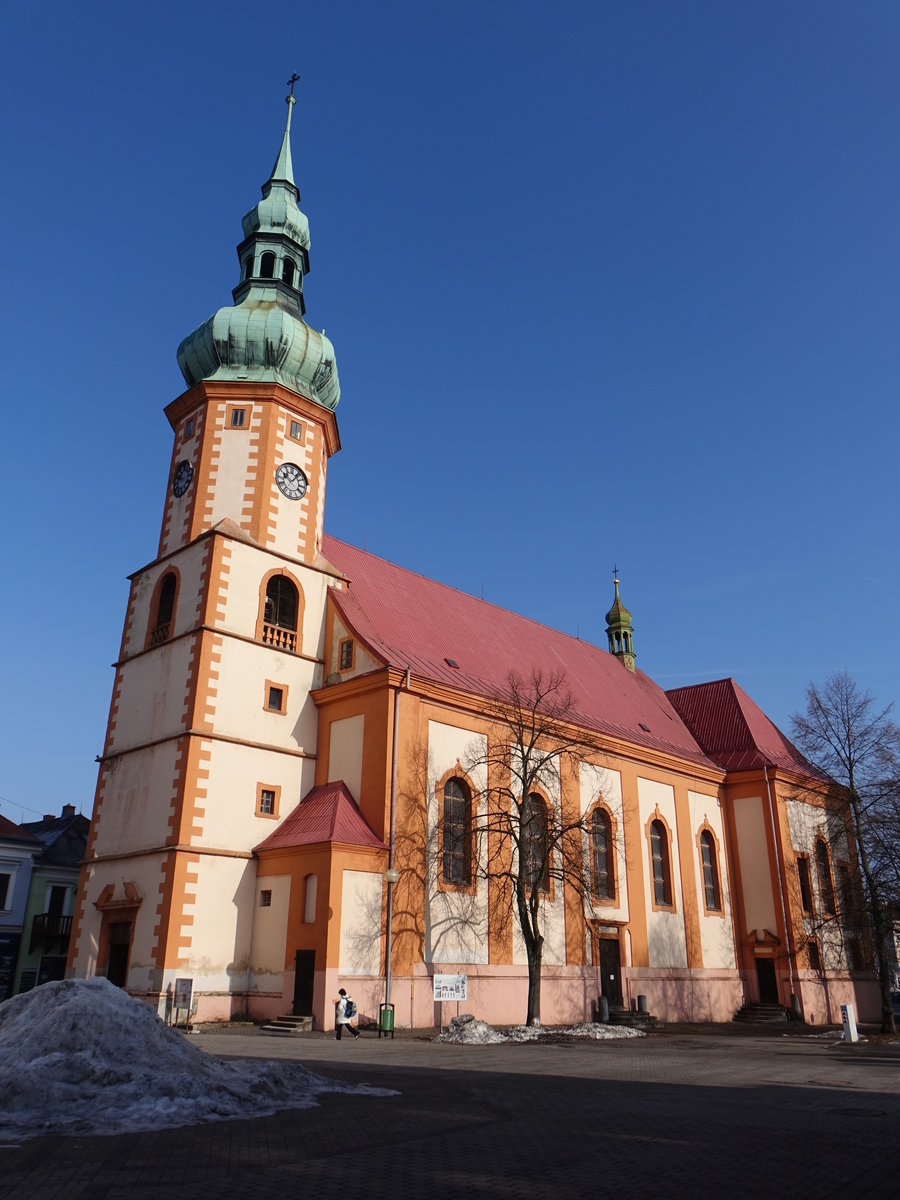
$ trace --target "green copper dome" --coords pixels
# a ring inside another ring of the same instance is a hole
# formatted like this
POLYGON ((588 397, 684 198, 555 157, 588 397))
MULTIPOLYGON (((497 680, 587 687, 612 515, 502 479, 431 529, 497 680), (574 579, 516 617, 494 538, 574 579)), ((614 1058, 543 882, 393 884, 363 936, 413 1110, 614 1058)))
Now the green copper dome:
POLYGON ((302 282, 309 271, 309 225, 299 206, 300 195, 293 178, 290 144, 291 113, 296 98, 287 96, 288 114, 281 147, 270 177, 262 189, 262 200, 243 217, 244 240, 236 247, 241 267, 240 281, 233 292, 234 306, 222 308, 183 340, 177 351, 178 364, 189 387, 204 379, 278 382, 333 411, 339 401, 340 391, 334 349, 328 337, 306 324, 302 282))
POLYGON ((608 641, 610 653, 614 655, 630 670, 634 670, 634 656, 632 616, 622 602, 619 595, 619 579, 614 572, 615 597, 612 606, 606 615, 608 641))

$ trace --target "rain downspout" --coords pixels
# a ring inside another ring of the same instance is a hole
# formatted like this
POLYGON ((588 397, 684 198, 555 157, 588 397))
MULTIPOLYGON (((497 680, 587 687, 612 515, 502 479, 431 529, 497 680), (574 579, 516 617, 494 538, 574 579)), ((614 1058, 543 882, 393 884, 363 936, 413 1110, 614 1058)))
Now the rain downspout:
POLYGON ((794 962, 787 920, 787 915, 784 896, 784 880, 783 865, 781 857, 778 832, 776 825, 771 786, 768 775, 767 764, 764 763, 764 774, 766 785, 770 818, 772 829, 778 879, 778 889, 788 962, 791 991, 791 1012, 799 1019, 803 1019, 795 987, 794 962))
POLYGON ((394 700, 392 741, 391 776, 389 828, 389 853, 388 868, 384 876, 387 886, 386 946, 385 953, 385 1007, 391 1003, 392 961, 392 926, 393 888, 400 875, 394 867, 395 845, 395 827, 398 765, 397 761, 400 693, 401 687, 408 691, 410 683, 410 667, 407 666, 403 683, 395 689, 394 700))

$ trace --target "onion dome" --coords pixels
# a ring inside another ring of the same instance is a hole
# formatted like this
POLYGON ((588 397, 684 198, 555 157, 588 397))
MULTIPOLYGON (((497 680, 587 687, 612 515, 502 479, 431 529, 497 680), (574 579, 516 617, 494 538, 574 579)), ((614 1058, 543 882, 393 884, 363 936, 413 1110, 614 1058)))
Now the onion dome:
POLYGON ((631 671, 635 670, 633 639, 632 616, 622 602, 619 595, 619 580, 614 570, 615 597, 611 608, 606 615, 608 641, 610 653, 614 655, 631 671))
POLYGON ((286 99, 288 114, 281 147, 271 174, 262 191, 262 200, 242 218, 244 239, 237 247, 241 278, 233 291, 234 306, 222 308, 184 339, 176 352, 179 366, 189 387, 204 379, 278 382, 333 411, 341 396, 334 350, 331 340, 304 322, 303 279, 309 271, 309 225, 299 206, 300 193, 294 181, 290 145, 291 114, 295 99, 292 92, 286 99))

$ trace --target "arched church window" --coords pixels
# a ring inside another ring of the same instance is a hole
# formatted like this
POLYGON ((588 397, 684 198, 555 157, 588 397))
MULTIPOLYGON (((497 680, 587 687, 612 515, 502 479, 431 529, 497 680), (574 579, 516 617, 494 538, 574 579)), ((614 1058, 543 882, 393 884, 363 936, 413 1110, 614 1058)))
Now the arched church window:
POLYGON ((651 822, 649 833, 654 900, 657 906, 669 907, 672 903, 671 874, 669 857, 668 836, 664 825, 659 819, 651 822))
POLYGON ((535 792, 528 795, 521 827, 520 853, 523 879, 529 890, 535 887, 544 892, 549 892, 550 865, 549 856, 549 827, 547 806, 542 797, 535 792))
POLYGON ((294 287, 294 282, 296 270, 296 263, 290 258, 285 258, 283 265, 282 277, 284 282, 290 287, 294 287))
POLYGON ((293 653, 297 648, 298 612, 300 607, 298 587, 284 574, 276 574, 269 579, 266 588, 263 615, 262 641, 293 653))
POLYGON ((267 252, 261 256, 260 273, 261 278, 273 278, 275 266, 275 253, 267 252))
POLYGON ((170 571, 163 578, 158 588, 155 601, 155 611, 152 616, 149 644, 155 646, 167 640, 170 636, 177 586, 177 580, 175 574, 170 571))
POLYGON ((446 884, 465 885, 471 883, 471 796, 468 788, 460 779, 453 777, 444 785, 442 832, 443 879, 446 884))
POLYGON ((708 830, 704 830, 700 836, 701 865, 703 874, 705 905, 708 911, 717 912, 721 910, 721 895, 716 848, 712 833, 708 830))
POLYGON ((614 899, 614 874, 611 855, 612 841, 610 816, 601 808, 596 808, 591 816, 590 835, 591 843, 592 891, 595 896, 601 899, 614 899))
POLYGON ((824 840, 818 839, 816 843, 816 864, 822 908, 825 915, 834 916, 836 912, 835 896, 828 849, 824 840))

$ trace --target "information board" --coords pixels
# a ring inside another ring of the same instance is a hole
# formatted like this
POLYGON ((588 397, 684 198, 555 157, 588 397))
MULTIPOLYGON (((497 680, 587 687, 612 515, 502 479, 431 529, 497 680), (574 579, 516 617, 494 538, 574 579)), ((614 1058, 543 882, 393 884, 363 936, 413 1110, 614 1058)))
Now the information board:
POLYGON ((452 1001, 462 1001, 467 999, 467 974, 436 974, 433 976, 434 996, 435 1002, 452 1001))

